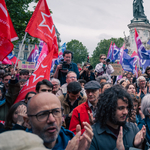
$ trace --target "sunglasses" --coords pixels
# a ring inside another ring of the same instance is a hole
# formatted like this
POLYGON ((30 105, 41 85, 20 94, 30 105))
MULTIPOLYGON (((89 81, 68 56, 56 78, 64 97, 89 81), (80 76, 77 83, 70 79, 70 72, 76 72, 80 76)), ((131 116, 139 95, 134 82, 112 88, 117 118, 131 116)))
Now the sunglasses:
POLYGON ((102 60, 106 60, 106 58, 101 58, 102 60))

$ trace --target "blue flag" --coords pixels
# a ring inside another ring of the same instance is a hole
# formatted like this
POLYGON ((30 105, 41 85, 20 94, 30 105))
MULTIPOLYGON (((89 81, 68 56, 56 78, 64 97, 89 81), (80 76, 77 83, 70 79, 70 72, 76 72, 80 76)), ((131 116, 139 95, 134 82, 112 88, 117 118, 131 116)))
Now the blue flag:
POLYGON ((115 44, 114 42, 113 47, 112 58, 112 62, 116 62, 114 61, 117 60, 119 56, 120 52, 120 48, 118 48, 115 44))
POLYGON ((14 56, 16 56, 11 53, 13 52, 9 53, 10 54, 6 56, 9 58, 9 60, 13 58, 14 56))
POLYGON ((131 58, 124 50, 123 53, 123 59, 122 66, 125 71, 128 71, 133 73, 134 71, 134 67, 133 62, 134 64, 134 58, 131 58))

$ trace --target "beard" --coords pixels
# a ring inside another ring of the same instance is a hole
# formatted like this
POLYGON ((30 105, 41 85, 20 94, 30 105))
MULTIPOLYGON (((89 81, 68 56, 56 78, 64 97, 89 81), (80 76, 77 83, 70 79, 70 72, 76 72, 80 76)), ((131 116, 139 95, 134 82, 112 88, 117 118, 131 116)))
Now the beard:
POLYGON ((125 120, 125 121, 120 121, 115 117, 110 117, 110 122, 114 124, 114 125, 118 125, 121 126, 125 125, 126 121, 127 117, 125 120))

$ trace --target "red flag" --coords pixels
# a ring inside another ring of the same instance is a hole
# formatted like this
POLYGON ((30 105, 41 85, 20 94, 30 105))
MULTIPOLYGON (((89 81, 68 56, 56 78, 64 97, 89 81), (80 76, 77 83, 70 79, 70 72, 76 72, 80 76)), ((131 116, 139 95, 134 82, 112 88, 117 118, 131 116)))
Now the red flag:
POLYGON ((11 19, 7 10, 7 8, 4 0, 1 0, 0 5, 0 61, 2 61, 13 49, 13 44, 10 42, 18 39, 18 38, 12 23, 11 20, 11 19))
POLYGON ((15 102, 16 103, 22 100, 24 100, 25 97, 27 93, 31 91, 35 91, 35 89, 37 82, 41 81, 41 80, 45 79, 49 80, 50 71, 51 67, 51 64, 53 56, 52 54, 53 52, 52 50, 42 62, 39 66, 30 77, 26 83, 21 90, 15 102))
POLYGON ((17 61, 17 65, 18 65, 18 62, 19 60, 20 62, 19 58, 18 61, 17 60, 17 57, 15 56, 11 59, 10 60, 14 65, 16 62, 17 61))
POLYGON ((48 6, 46 2, 46 0, 39 0, 39 1, 31 18, 27 26, 25 31, 29 33, 32 36, 40 39, 44 41, 48 45, 49 51, 54 50, 54 53, 53 58, 57 58, 58 56, 58 50, 57 39, 55 29, 55 27, 53 23, 52 17, 49 10, 48 6))
POLYGON ((2 62, 2 64, 7 64, 12 65, 12 63, 9 59, 8 57, 5 57, 2 62))

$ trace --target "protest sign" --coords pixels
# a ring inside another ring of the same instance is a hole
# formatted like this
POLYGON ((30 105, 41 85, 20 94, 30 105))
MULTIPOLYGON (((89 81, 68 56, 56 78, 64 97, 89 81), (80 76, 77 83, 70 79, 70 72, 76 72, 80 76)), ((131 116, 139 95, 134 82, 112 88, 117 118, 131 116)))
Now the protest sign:
POLYGON ((115 76, 122 75, 122 68, 121 64, 111 64, 114 69, 114 71, 111 75, 111 76, 115 76))
POLYGON ((35 68, 35 63, 33 62, 19 61, 18 64, 19 69, 21 69, 34 70, 35 68))

